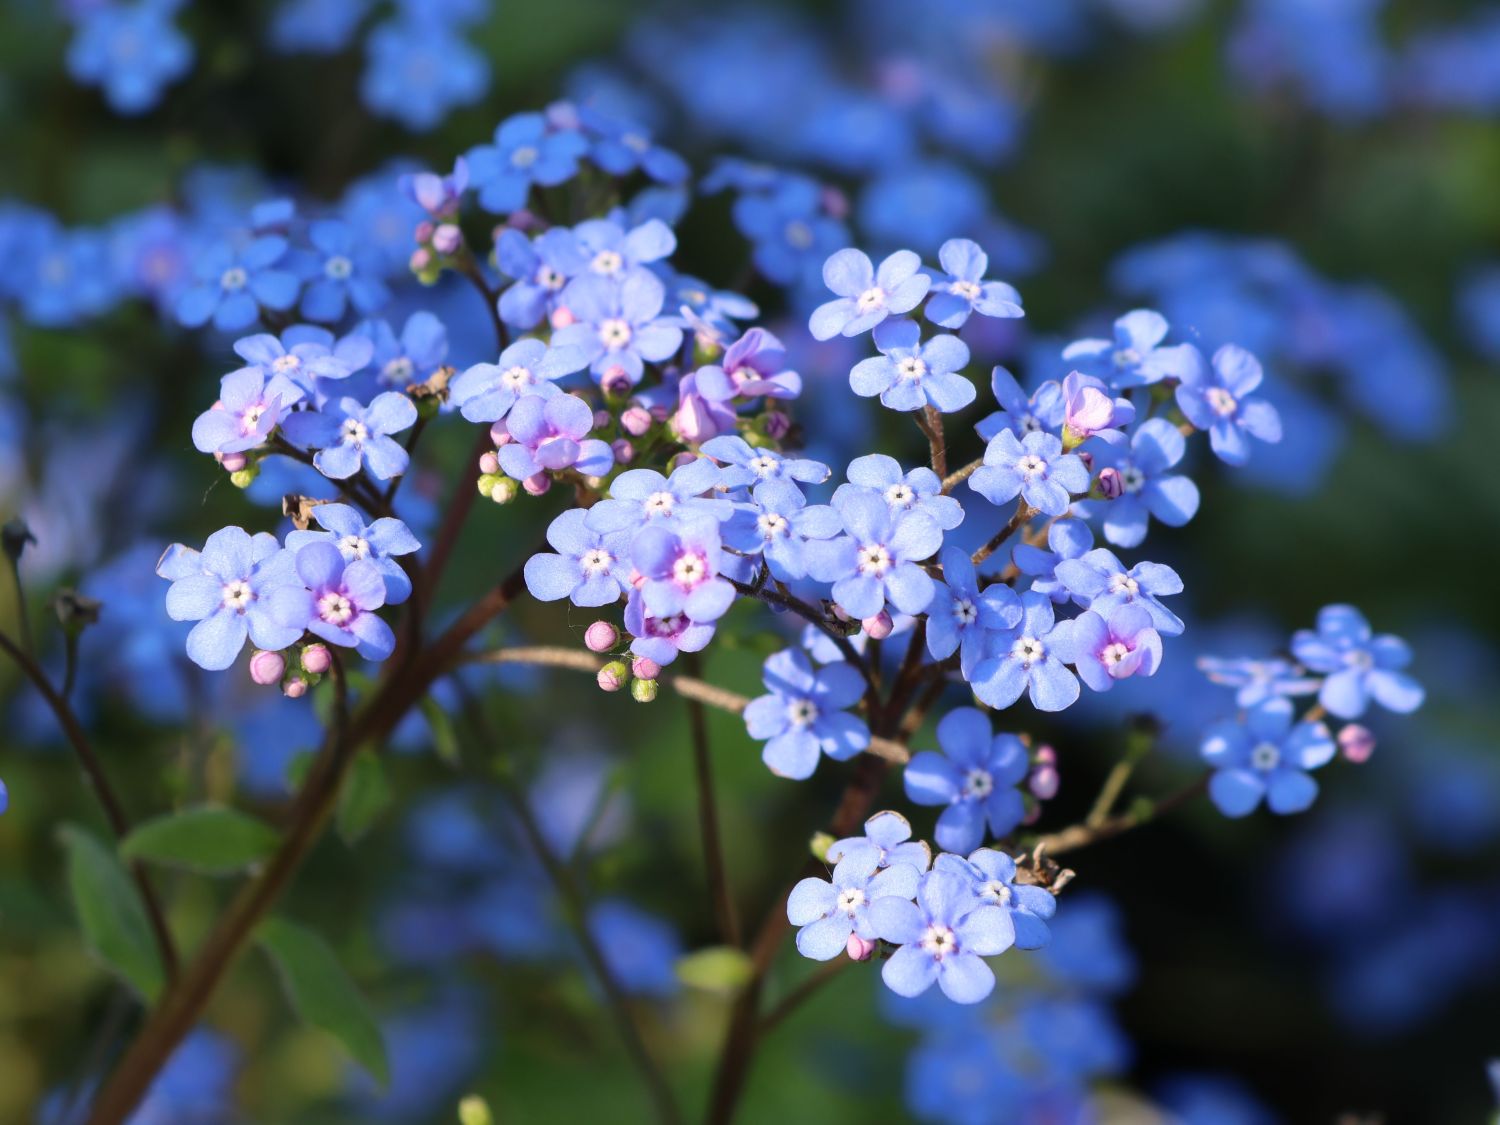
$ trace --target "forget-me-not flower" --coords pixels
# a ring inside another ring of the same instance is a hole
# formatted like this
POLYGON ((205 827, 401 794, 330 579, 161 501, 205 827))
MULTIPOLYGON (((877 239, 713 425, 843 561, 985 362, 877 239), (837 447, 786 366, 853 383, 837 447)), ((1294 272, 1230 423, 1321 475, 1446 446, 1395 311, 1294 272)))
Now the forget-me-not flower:
POLYGON ((920 270, 920 256, 909 250, 899 250, 884 260, 877 271, 868 256, 858 249, 846 248, 830 256, 823 266, 824 283, 838 298, 818 307, 811 316, 809 326, 814 339, 826 340, 838 335, 855 336, 880 324, 890 316, 903 314, 916 307, 927 293, 932 280, 920 270))
POLYGON ((1012 286, 1003 282, 983 280, 988 267, 988 255, 972 240, 955 238, 944 242, 939 251, 939 261, 947 276, 937 278, 933 283, 925 314, 930 321, 942 327, 955 329, 962 327, 973 313, 995 318, 1016 318, 1024 315, 1019 294, 1012 286))
POLYGON ((1301 629, 1292 638, 1292 653, 1307 669, 1327 676, 1319 690, 1319 701, 1330 714, 1345 719, 1357 719, 1365 712, 1371 699, 1393 712, 1408 713, 1420 707, 1426 695, 1421 685, 1403 670, 1411 661, 1411 650, 1404 640, 1391 634, 1374 635, 1365 617, 1352 605, 1330 605, 1319 611, 1316 632, 1301 629))
POLYGON ((801 781, 814 773, 821 753, 839 761, 850 759, 869 745, 871 735, 864 721, 846 711, 863 697, 866 681, 852 665, 838 661, 815 669, 804 651, 789 648, 770 656, 763 665, 763 681, 769 693, 751 701, 743 712, 750 737, 766 741, 762 756, 766 766, 779 776, 801 781))
POLYGON ((1209 796, 1224 815, 1236 818, 1250 814, 1264 799, 1272 811, 1279 814, 1299 813, 1312 805, 1319 787, 1308 771, 1326 764, 1336 755, 1336 745, 1326 725, 1321 722, 1294 722, 1291 701, 1277 697, 1247 711, 1243 720, 1223 722, 1208 729, 1201 747, 1201 756, 1214 771, 1209 783, 1209 796))
POLYGON ((860 361, 850 372, 850 384, 855 393, 864 397, 879 395, 882 404, 893 410, 912 411, 930 405, 945 413, 959 411, 974 401, 977 393, 972 382, 958 373, 970 360, 969 348, 956 336, 943 334, 921 342, 919 325, 905 318, 883 321, 874 328, 873 340, 881 355, 860 361))
POLYGON ((922 751, 913 756, 905 768, 904 781, 907 796, 918 804, 944 806, 935 830, 935 841, 945 850, 966 853, 983 842, 987 833, 994 838, 1006 836, 1020 824, 1026 810, 1018 785, 1025 780, 1030 767, 1028 752, 1018 737, 1009 733, 994 734, 989 717, 977 708, 965 707, 948 712, 938 724, 937 737, 943 752, 922 751))

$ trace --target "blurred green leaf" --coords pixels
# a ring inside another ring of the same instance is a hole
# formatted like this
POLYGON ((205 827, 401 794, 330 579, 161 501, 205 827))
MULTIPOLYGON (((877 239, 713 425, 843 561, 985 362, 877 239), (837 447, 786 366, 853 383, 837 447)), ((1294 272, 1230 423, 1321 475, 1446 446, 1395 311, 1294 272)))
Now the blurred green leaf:
POLYGON ((748 982, 753 972, 753 965, 748 955, 742 950, 727 945, 699 950, 687 955, 678 961, 676 969, 678 977, 688 986, 706 991, 728 994, 736 992, 748 982))
POLYGON ((374 753, 366 751, 359 754, 353 763, 349 780, 341 796, 337 817, 337 826, 340 834, 346 842, 353 843, 366 833, 379 815, 391 802, 391 789, 380 759, 374 753))
POLYGON ((343 1044, 350 1055, 384 1086, 389 1078, 387 1051, 383 1037, 361 994, 342 968, 333 950, 321 936, 286 920, 273 918, 263 922, 258 931, 258 941, 277 967, 290 1002, 301 1019, 332 1034, 343 1044))
POLYGON ((163 984, 163 972, 143 903, 132 881, 112 850, 87 831, 74 825, 63 825, 59 835, 68 853, 68 880, 85 940, 94 953, 107 965, 148 1000, 154 1000, 163 984))
POLYGON ((263 822, 230 808, 205 805, 160 817, 140 825, 121 843, 120 851, 126 858, 146 860, 213 874, 238 872, 269 855, 278 845, 278 833, 263 822))
POLYGON ((450 765, 457 765, 460 760, 459 743, 450 716, 436 700, 429 696, 422 700, 421 709, 431 728, 434 744, 434 749, 439 759, 450 765))

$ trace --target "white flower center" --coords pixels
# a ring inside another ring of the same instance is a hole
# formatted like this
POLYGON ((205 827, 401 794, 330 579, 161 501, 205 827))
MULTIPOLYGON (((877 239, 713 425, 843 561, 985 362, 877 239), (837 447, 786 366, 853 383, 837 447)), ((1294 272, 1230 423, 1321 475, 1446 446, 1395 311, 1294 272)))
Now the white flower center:
POLYGON ((786 224, 784 235, 787 242, 792 248, 800 250, 808 249, 814 243, 814 234, 809 224, 800 220, 794 220, 786 224))
POLYGON ((222 603, 224 607, 242 613, 254 599, 254 594, 248 582, 241 580, 234 580, 225 584, 222 589, 222 603))
POLYGON ((993 778, 988 771, 975 767, 967 772, 964 783, 964 791, 966 795, 978 799, 982 799, 990 795, 994 788, 993 778))
POLYGON ((367 539, 355 534, 349 534, 340 538, 337 543, 338 548, 346 561, 354 561, 366 558, 370 555, 370 545, 367 539))
POLYGON ((1139 591, 1139 585, 1136 579, 1125 573, 1118 573, 1110 576, 1108 587, 1110 594, 1124 594, 1130 597, 1136 596, 1139 591))
POLYGON ((1125 493, 1132 494, 1139 492, 1147 481, 1145 475, 1140 469, 1133 465, 1127 465, 1118 471, 1122 488, 1125 493))
POLYGON ((885 306, 886 294, 882 288, 875 286, 862 292, 856 300, 857 306, 861 312, 867 313, 885 306))
POLYGON ((354 606, 345 595, 336 591, 329 591, 318 598, 317 607, 320 618, 330 624, 341 627, 347 624, 354 615, 354 606))
POLYGON ((810 699, 800 698, 791 700, 786 707, 786 715, 789 722, 796 727, 805 727, 816 721, 819 716, 819 709, 810 699))
POLYGON ((977 300, 981 294, 981 287, 978 282, 963 280, 954 280, 949 287, 952 293, 971 302, 977 300))
POLYGON ((935 958, 940 959, 957 951, 957 940, 952 930, 940 924, 934 923, 927 927, 920 940, 920 948, 935 958))
POLYGON ((1140 364, 1141 356, 1139 352, 1132 348, 1122 348, 1114 351, 1112 358, 1114 366, 1118 369, 1128 368, 1140 364))
POLYGON ((882 577, 891 567, 892 561, 888 548, 879 544, 870 544, 861 547, 857 554, 857 567, 860 573, 869 576, 882 577))
POLYGON ((249 435, 255 432, 262 418, 269 408, 263 403, 257 403, 246 409, 241 416, 241 429, 243 434, 249 435))
POLYGON ((223 291, 235 292, 244 288, 248 282, 248 274, 242 267, 234 266, 225 270, 221 276, 220 284, 223 291))
POLYGON ((1013 658, 1018 660, 1027 668, 1046 657, 1046 648, 1037 637, 1023 636, 1015 641, 1012 647, 1011 654, 1013 658))
POLYGON ((1364 670, 1373 667, 1373 657, 1367 650, 1356 648, 1344 653, 1342 659, 1345 667, 1364 670))
POLYGON ((325 275, 331 280, 346 280, 353 274, 353 264, 347 256, 341 255, 334 255, 327 260, 324 266, 325 275))
POLYGON ((977 620, 978 616, 977 606, 970 600, 966 598, 960 598, 955 601, 953 608, 953 616, 960 627, 971 625, 977 620))
POLYGON ((619 350, 628 345, 632 337, 632 332, 630 324, 622 318, 608 318, 601 322, 598 328, 598 337, 608 350, 619 350))
POLYGON ((382 370, 382 377, 386 383, 400 386, 408 384, 412 381, 415 373, 415 366, 410 358, 403 356, 398 356, 387 363, 382 370))
POLYGON ((597 547, 585 551, 579 558, 580 569, 587 575, 591 577, 607 573, 614 562, 613 556, 606 550, 597 547))
POLYGON ((1015 464, 1015 470, 1028 480, 1035 479, 1044 474, 1047 469, 1047 463, 1040 457, 1034 454, 1024 454, 1015 464))
POLYGON ((863 889, 856 887, 842 888, 837 898, 837 909, 841 912, 845 913, 852 917, 860 907, 865 905, 867 898, 863 889))
POLYGON ((1043 428, 1042 424, 1035 414, 1031 413, 1027 413, 1018 420, 1023 433, 1040 432, 1043 428))
POLYGON ((508 367, 501 375, 501 382, 511 390, 519 392, 523 388, 535 384, 536 381, 531 370, 527 367, 519 365, 508 367))
POLYGON ((650 141, 646 136, 633 132, 624 134, 620 138, 620 142, 627 148, 638 154, 643 154, 650 149, 650 141))
POLYGON ((535 279, 536 284, 543 288, 551 290, 560 290, 566 283, 566 279, 561 272, 548 265, 541 265, 536 272, 535 279))
POLYGON ((980 889, 981 897, 1000 906, 1008 906, 1012 898, 1011 888, 999 880, 988 880, 980 889))
POLYGON ((899 378, 906 381, 914 381, 919 380, 926 374, 928 369, 924 360, 917 356, 907 356, 898 361, 897 366, 899 378))
POLYGON ((902 481, 889 487, 885 493, 885 499, 892 508, 908 509, 913 505, 916 499, 915 491, 907 484, 902 481))
POLYGON ((273 360, 271 365, 273 372, 284 375, 297 370, 301 367, 300 357, 291 353, 286 353, 273 360))
POLYGON ((758 478, 765 479, 779 475, 780 469, 779 459, 765 454, 754 456, 747 465, 758 478))
POLYGON ((650 495, 645 501, 643 506, 648 517, 663 516, 670 516, 674 510, 675 498, 671 492, 665 491, 660 491, 650 495))
POLYGON ((540 156, 539 149, 532 145, 522 145, 513 151, 510 158, 510 162, 513 167, 521 169, 529 168, 536 163, 540 156))
POLYGON ((1262 771, 1269 771, 1277 768, 1281 760, 1281 750, 1276 744, 1269 742, 1263 742, 1256 745, 1250 753, 1250 762, 1253 768, 1262 771))
POLYGON ((703 555, 696 553, 685 553, 675 560, 672 567, 672 578, 674 583, 685 589, 694 589, 708 577, 708 565, 703 555))
POLYGON ((1114 641, 1104 647, 1100 654, 1100 660, 1107 667, 1113 668, 1126 659, 1131 653, 1131 649, 1124 643, 1120 641, 1114 641))
POLYGON ((617 251, 606 249, 598 252, 591 261, 591 270, 597 274, 608 276, 613 276, 621 270, 624 264, 623 258, 617 251))
POLYGON ((345 420, 341 428, 341 441, 345 444, 361 447, 368 438, 369 432, 365 424, 357 419, 350 418, 345 420))
POLYGON ((1210 387, 1206 393, 1206 398, 1212 410, 1222 417, 1228 417, 1233 415, 1237 408, 1237 401, 1233 395, 1225 389, 1220 387, 1210 387))
POLYGON ((757 528, 762 538, 768 540, 788 534, 789 524, 785 517, 777 513, 771 512, 764 512, 757 518, 757 528))

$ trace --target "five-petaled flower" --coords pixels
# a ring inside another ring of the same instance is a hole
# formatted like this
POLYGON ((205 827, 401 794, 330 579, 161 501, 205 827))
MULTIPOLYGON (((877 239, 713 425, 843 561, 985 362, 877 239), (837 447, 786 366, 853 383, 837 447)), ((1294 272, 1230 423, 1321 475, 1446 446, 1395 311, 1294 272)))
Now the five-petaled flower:
POLYGON ((1254 810, 1263 798, 1274 813, 1283 814, 1299 813, 1312 805, 1319 787, 1308 772, 1329 762, 1336 754, 1336 744, 1327 726, 1318 720, 1293 723, 1293 705, 1285 698, 1273 698, 1247 711, 1242 721, 1219 722, 1208 730, 1201 745, 1201 756, 1214 770, 1209 783, 1209 797, 1226 816, 1242 817, 1254 810))
POLYGON ((1281 419, 1274 406, 1260 397, 1250 397, 1263 381, 1263 369, 1254 355, 1237 345, 1225 345, 1215 352, 1209 364, 1194 352, 1196 360, 1183 371, 1176 393, 1177 404, 1189 421, 1199 429, 1208 431, 1211 448, 1220 459, 1232 465, 1241 465, 1248 461, 1251 452, 1247 436, 1269 443, 1280 442, 1282 435, 1281 419))
POLYGON ((767 742, 762 754, 765 764, 777 775, 796 780, 806 779, 814 773, 821 753, 839 761, 849 759, 870 745, 870 733, 864 721, 846 712, 864 695, 865 680, 849 663, 835 662, 816 668, 800 649, 787 649, 768 657, 763 666, 763 680, 769 694, 753 699, 743 712, 750 737, 767 742))
POLYGON ((873 341, 881 355, 863 360, 850 371, 850 384, 856 394, 866 397, 879 395, 882 405, 894 410, 913 411, 929 405, 944 413, 959 411, 974 401, 976 393, 973 383, 958 373, 970 360, 969 348, 955 335, 938 335, 922 343, 917 323, 908 319, 886 320, 874 328, 873 341))
POLYGON ((1001 430, 987 445, 982 466, 969 477, 970 487, 997 506, 1021 496, 1028 505, 1049 516, 1060 516, 1068 510, 1072 495, 1086 492, 1089 487, 1089 473, 1079 456, 1063 452, 1061 438, 1051 433, 1035 430, 1019 440, 1011 430, 1001 430))
POLYGON ((838 861, 827 880, 814 877, 804 878, 792 889, 787 904, 787 919, 799 929, 796 938, 797 949, 804 957, 827 962, 846 950, 851 934, 873 943, 877 937, 870 915, 870 903, 892 895, 908 902, 915 896, 922 873, 916 867, 900 862, 882 867, 873 851, 860 850, 838 861))
POLYGON ((1406 714, 1419 708, 1426 692, 1414 678, 1402 671, 1411 661, 1410 648, 1402 639, 1390 634, 1374 635, 1365 617, 1351 605, 1330 605, 1319 611, 1316 632, 1301 629, 1293 636, 1292 653, 1308 670, 1326 675, 1319 691, 1319 702, 1331 714, 1344 719, 1356 719, 1364 713, 1371 699, 1389 710, 1406 714))
POLYGON ((949 999, 962 1004, 978 1003, 990 994, 995 984, 994 973, 982 958, 1002 953, 1014 943, 1015 931, 1009 912, 997 906, 978 904, 966 880, 952 871, 932 870, 923 876, 914 902, 893 896, 878 898, 870 907, 870 916, 879 937, 900 947, 883 966, 882 978, 891 990, 902 996, 919 996, 935 982, 949 999))
POLYGON ((828 289, 838 295, 836 299, 819 306, 810 317, 810 330, 815 339, 826 340, 838 335, 855 336, 876 326, 889 316, 903 314, 915 308, 927 294, 932 279, 921 271, 920 256, 909 250, 899 250, 885 259, 877 271, 868 256, 858 249, 846 248, 831 255, 824 264, 823 277, 828 289))
POLYGON ((1027 750, 1016 734, 994 734, 989 718, 977 708, 965 707, 948 712, 938 724, 937 737, 943 752, 921 751, 905 767, 904 780, 907 796, 917 804, 945 806, 934 831, 938 845, 949 851, 968 852, 984 841, 987 831, 994 839, 1007 835, 1019 825, 1026 811, 1018 786, 1025 779, 1030 765, 1027 750))

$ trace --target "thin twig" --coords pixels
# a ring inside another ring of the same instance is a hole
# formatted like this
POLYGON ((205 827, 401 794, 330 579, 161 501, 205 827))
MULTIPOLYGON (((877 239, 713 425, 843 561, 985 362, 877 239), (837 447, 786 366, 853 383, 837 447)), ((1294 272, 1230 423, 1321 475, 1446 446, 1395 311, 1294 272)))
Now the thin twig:
POLYGON ((974 460, 944 477, 940 494, 947 495, 983 465, 983 457, 974 460))
POLYGON ((1096 824, 1081 823, 1038 838, 1035 844, 1044 846, 1046 854, 1054 856, 1086 847, 1103 840, 1109 839, 1151 822, 1207 791, 1209 775, 1204 775, 1187 786, 1159 800, 1139 802, 1139 807, 1126 813, 1110 817, 1096 824))
POLYGON ((1012 535, 1036 515, 1038 510, 1022 500, 1018 500, 1017 508, 1009 521, 982 547, 972 555, 972 562, 977 567, 987 559, 1012 535))
MULTIPOLYGON (((698 803, 700 833, 712 899, 722 939, 728 946, 738 946, 741 940, 721 837, 713 780, 707 721, 706 705, 700 700, 688 698, 686 702, 691 736, 698 803)), ((697 673, 701 670, 701 659, 694 653, 685 657, 690 670, 697 673)))
POLYGON ((940 478, 946 478, 948 474, 947 465, 946 439, 942 415, 934 406, 926 405, 922 411, 912 414, 918 425, 928 440, 931 466, 935 474, 940 478))
POLYGON ((791 611, 817 627, 834 642, 849 663, 861 672, 867 683, 873 686, 875 682, 872 672, 846 635, 832 625, 825 614, 790 593, 774 589, 762 584, 740 582, 726 578, 739 593, 791 611))
POLYGON ((12 556, 7 551, 7 555, 15 593, 16 609, 22 649, 26 654, 31 655, 35 652, 32 629, 19 566, 19 554, 12 556))

